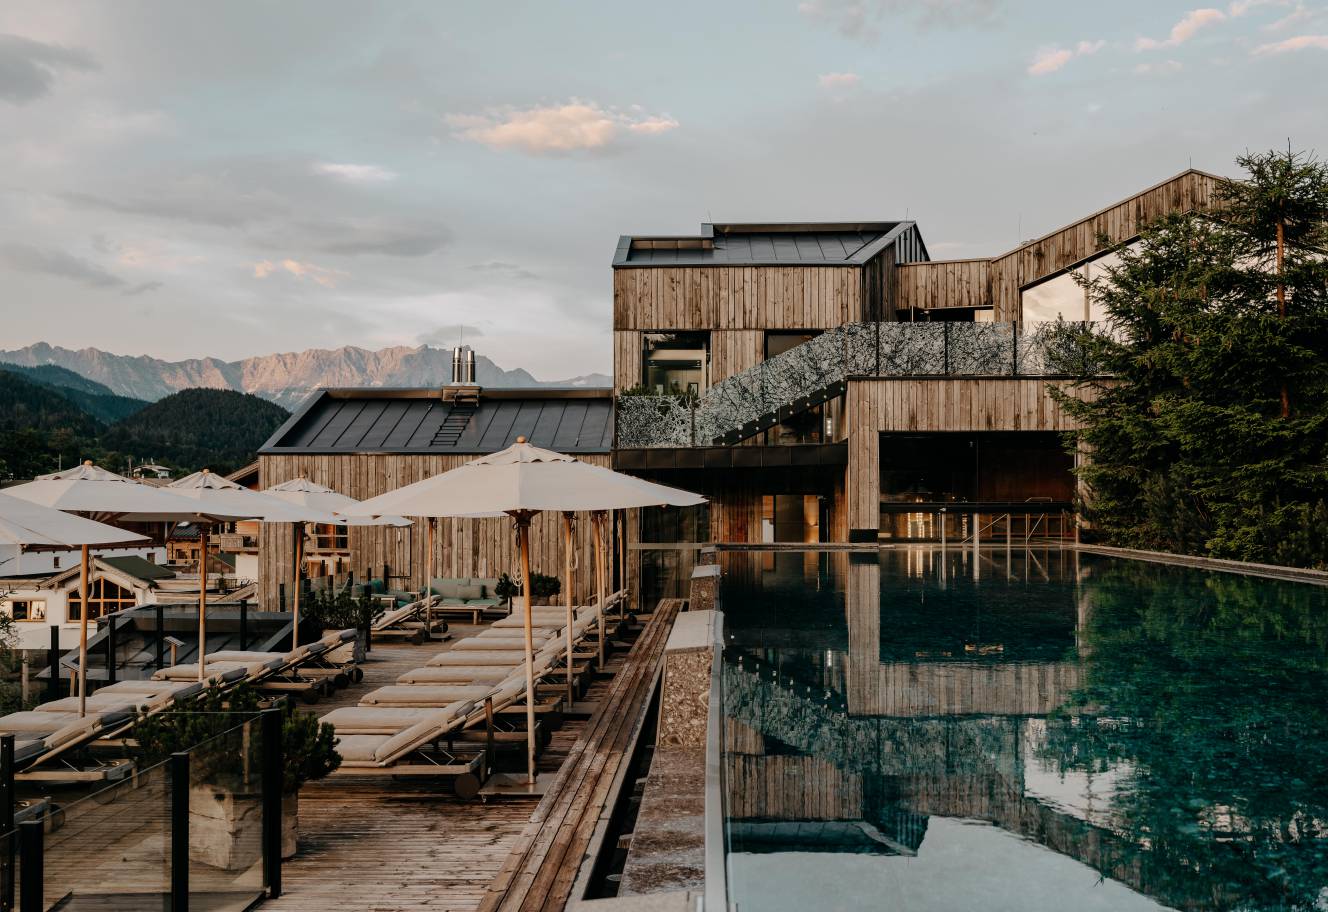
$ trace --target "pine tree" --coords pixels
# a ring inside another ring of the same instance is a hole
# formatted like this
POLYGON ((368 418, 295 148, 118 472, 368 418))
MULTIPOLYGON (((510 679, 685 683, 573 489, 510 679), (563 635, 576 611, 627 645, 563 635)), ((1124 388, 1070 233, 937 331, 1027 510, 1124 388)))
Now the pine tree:
POLYGON ((1328 502, 1328 255, 1328 167, 1309 156, 1290 152, 1247 155, 1238 160, 1249 177, 1224 185, 1212 212, 1171 215, 1146 228, 1137 241, 1119 251, 1120 263, 1088 284, 1088 291, 1111 316, 1112 337, 1095 342, 1111 381, 1085 381, 1099 387, 1096 401, 1062 400, 1083 425, 1079 435, 1093 457, 1080 471, 1090 495, 1085 512, 1101 535, 1116 544, 1328 568, 1328 536, 1311 531, 1328 502))

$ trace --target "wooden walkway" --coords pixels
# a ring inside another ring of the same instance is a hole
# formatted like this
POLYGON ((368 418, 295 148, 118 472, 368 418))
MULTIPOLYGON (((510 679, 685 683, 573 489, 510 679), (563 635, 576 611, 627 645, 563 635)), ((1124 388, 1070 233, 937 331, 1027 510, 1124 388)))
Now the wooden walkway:
POLYGON ((656 678, 674 618, 685 602, 671 598, 661 602, 632 647, 620 671, 615 675, 555 778, 479 906, 482 912, 561 912, 568 903, 573 886, 618 773, 629 763, 633 736, 647 712, 651 686, 656 678))
MULTIPOLYGON (((278 912, 325 912, 330 909, 353 909, 368 912, 475 912, 530 822, 539 799, 525 796, 464 802, 452 795, 448 786, 439 788, 424 781, 379 779, 337 778, 306 785, 300 793, 299 854, 283 865, 283 896, 260 907, 278 912)), ((312 707, 320 716, 340 706, 354 706, 368 691, 393 682, 400 673, 420 666, 452 643, 419 645, 389 641, 374 645, 365 668, 365 680, 312 707)), ((539 772, 554 775, 575 754, 589 723, 585 720, 565 719, 540 757, 539 772)), ((588 702, 604 702, 621 673, 612 679, 595 681, 583 699, 588 702)), ((454 641, 484 628, 452 624, 454 641)), ((621 672, 626 666, 623 655, 611 656, 607 670, 621 672)))

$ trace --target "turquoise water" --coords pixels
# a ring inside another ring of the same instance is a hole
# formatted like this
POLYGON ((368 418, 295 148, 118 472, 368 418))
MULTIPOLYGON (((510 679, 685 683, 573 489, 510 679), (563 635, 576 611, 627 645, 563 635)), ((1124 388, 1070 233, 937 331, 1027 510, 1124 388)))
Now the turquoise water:
POLYGON ((726 815, 730 893, 739 910, 1156 910, 1328 910, 1328 588, 1061 551, 988 550, 975 564, 972 553, 918 548, 863 555, 817 552, 723 554, 726 815))

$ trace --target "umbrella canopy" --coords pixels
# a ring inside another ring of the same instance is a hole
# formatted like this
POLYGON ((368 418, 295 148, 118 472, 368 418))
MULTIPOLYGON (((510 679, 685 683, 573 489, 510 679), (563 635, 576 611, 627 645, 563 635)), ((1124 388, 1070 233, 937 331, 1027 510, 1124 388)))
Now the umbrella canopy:
POLYGON ((289 503, 337 515, 333 518, 340 524, 359 526, 410 526, 413 522, 401 516, 390 516, 370 517, 345 515, 345 509, 358 506, 359 502, 328 487, 314 483, 303 476, 266 488, 262 493, 289 503))
MULTIPOLYGON (((396 515, 434 517, 478 517, 500 512, 512 515, 517 525, 522 579, 530 581, 529 530, 531 516, 544 510, 566 514, 589 510, 594 518, 601 663, 605 637, 603 616, 605 564, 603 558, 603 516, 608 510, 660 505, 693 506, 705 501, 698 495, 652 483, 584 463, 563 454, 531 446, 521 436, 515 444, 502 451, 469 462, 453 470, 364 501, 341 512, 347 515, 396 515)), ((530 600, 531 585, 525 585, 525 630, 528 781, 535 782, 533 645, 530 600)), ((571 666, 572 593, 568 585, 568 661, 571 666)), ((564 526, 568 549, 572 540, 570 523, 564 526)))
POLYGON ((665 505, 694 506, 706 502, 701 496, 585 463, 569 456, 518 442, 505 450, 473 460, 453 470, 360 502, 342 513, 363 516, 387 515, 455 517, 518 511, 595 511, 665 505))
POLYGON ((228 479, 204 469, 173 482, 166 486, 171 493, 189 499, 199 505, 196 509, 214 515, 245 519, 256 519, 265 522, 299 523, 306 522, 337 523, 338 518, 328 511, 297 503, 291 503, 283 499, 248 489, 228 479))
POLYGON ((0 542, 17 546, 24 550, 66 550, 84 545, 97 546, 117 546, 138 544, 149 540, 144 536, 0 493, 0 542))
POLYGON ((33 503, 59 510, 90 514, 98 517, 147 522, 206 521, 221 519, 246 518, 252 514, 214 509, 204 509, 196 502, 165 489, 146 485, 86 462, 80 466, 52 474, 40 476, 34 481, 8 488, 5 493, 33 503))

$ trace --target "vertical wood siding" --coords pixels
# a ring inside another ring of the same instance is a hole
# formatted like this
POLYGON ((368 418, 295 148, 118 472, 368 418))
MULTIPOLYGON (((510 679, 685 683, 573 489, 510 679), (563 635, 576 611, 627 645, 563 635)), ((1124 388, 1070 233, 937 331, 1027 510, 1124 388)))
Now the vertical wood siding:
MULTIPOLYGON (((260 481, 263 488, 301 476, 357 499, 369 498, 456 467, 476 457, 472 455, 421 455, 349 454, 341 455, 265 455, 260 457, 260 481)), ((516 576, 515 537, 510 519, 439 519, 436 540, 435 575, 446 577, 497 577, 504 571, 516 576)), ((382 527, 352 527, 349 531, 350 567, 358 576, 369 570, 377 576, 386 562, 394 575, 409 575, 410 588, 423 588, 427 564, 427 532, 424 520, 417 520, 414 526, 402 529, 382 527)), ((285 526, 264 524, 259 538, 259 590, 265 606, 275 606, 280 582, 290 594, 294 582, 292 529, 285 526)), ((540 513, 531 521, 532 571, 563 577, 561 520, 556 514, 540 513)), ((584 600, 593 588, 592 540, 587 515, 577 514, 578 597, 584 600)), ((584 462, 609 467, 608 455, 579 456, 584 462)))

